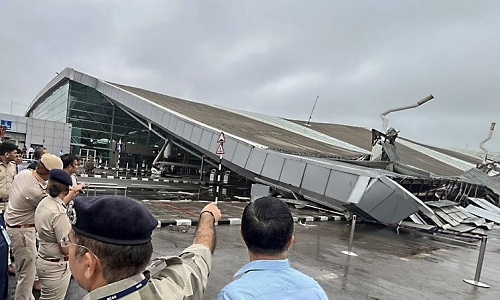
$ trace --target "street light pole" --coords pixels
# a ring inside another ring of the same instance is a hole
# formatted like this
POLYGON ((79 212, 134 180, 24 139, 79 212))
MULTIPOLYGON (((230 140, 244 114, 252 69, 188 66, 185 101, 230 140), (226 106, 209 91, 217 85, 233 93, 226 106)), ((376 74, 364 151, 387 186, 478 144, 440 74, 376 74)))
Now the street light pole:
POLYGON ((414 108, 419 106, 433 99, 434 97, 432 94, 422 99, 415 104, 410 105, 392 109, 390 109, 380 114, 380 116, 383 122, 381 131, 384 133, 387 131, 388 124, 388 120, 386 116, 387 115, 392 112, 404 110, 414 108))
POLYGON ((485 140, 481 141, 480 146, 479 144, 480 149, 482 149, 484 153, 483 162, 484 163, 486 163, 488 154, 488 151, 485 147, 484 149, 484 144, 489 140, 492 138, 493 132, 496 124, 494 121, 492 124, 491 122, 490 130, 488 136, 485 140))

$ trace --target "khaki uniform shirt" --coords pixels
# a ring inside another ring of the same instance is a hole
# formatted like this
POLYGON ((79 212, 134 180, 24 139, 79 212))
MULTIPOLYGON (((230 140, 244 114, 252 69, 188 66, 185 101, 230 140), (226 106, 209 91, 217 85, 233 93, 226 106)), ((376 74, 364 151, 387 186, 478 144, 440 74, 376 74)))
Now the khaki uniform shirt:
POLYGON ((48 196, 41 200, 36 209, 35 214, 35 225, 39 240, 39 247, 38 252, 40 257, 44 259, 61 258, 65 256, 60 252, 59 243, 62 238, 67 236, 71 228, 71 224, 66 213, 66 209, 62 200, 56 197, 48 196))
POLYGON ((199 300, 203 299, 203 294, 206 288, 211 266, 212 255, 208 247, 198 244, 194 244, 184 250, 180 256, 175 256, 160 258, 154 261, 147 269, 150 273, 150 279, 146 281, 146 277, 142 274, 135 275, 117 282, 112 283, 97 289, 85 296, 84 300, 98 299, 104 297, 108 299, 114 299, 118 296, 122 296, 124 300, 146 300, 169 299, 188 299, 199 300))
POLYGON ((9 192, 11 188, 14 177, 15 176, 17 172, 17 168, 15 163, 10 162, 5 165, 2 163, 0 163, 0 197, 1 199, 5 199, 9 198, 9 192))
POLYGON ((11 226, 34 224, 35 209, 42 198, 46 196, 45 187, 46 189, 45 182, 39 182, 33 173, 35 171, 22 171, 14 179, 9 196, 9 202, 7 202, 6 210, 4 216, 5 222, 11 226))

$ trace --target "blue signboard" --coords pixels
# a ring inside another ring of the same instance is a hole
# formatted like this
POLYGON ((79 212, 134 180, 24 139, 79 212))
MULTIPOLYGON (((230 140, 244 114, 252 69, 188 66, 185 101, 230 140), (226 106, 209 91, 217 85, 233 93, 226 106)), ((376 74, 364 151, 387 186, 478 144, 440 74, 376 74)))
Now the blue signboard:
POLYGON ((5 126, 7 131, 13 130, 12 129, 12 121, 5 120, 1 120, 0 126, 5 126))

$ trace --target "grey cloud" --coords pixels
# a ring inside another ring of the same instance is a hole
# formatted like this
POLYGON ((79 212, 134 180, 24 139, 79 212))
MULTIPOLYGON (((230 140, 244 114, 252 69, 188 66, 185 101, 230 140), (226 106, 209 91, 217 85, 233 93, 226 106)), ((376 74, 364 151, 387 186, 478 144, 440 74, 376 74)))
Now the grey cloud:
MULTIPOLYGON (((191 100, 291 118, 307 120, 316 96, 320 96, 311 121, 340 123, 377 128, 381 126, 380 113, 388 109, 412 104, 431 93, 437 98, 419 108, 389 115, 390 125, 398 128, 404 136, 421 142, 444 146, 473 148, 487 135, 490 123, 498 120, 499 105, 497 84, 500 62, 496 57, 500 50, 499 25, 500 1, 400 1, 144 1, 140 2, 104 1, 19 1, 9 0, 0 2, 1 73, 0 71, 1 105, 9 108, 11 101, 27 104, 57 72, 68 66, 103 79, 140 87, 191 100)), ((489 147, 500 150, 500 137, 494 138, 489 147)), ((22 114, 24 104, 14 104, 13 111, 22 114)))

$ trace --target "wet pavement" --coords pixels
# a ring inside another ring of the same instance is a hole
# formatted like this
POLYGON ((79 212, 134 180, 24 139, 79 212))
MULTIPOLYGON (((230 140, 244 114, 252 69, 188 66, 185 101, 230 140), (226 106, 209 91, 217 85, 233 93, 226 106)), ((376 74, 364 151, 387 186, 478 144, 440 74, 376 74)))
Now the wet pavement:
MULTIPOLYGON (((292 266, 316 279, 325 290, 330 299, 500 299, 500 268, 498 264, 500 257, 500 243, 498 239, 491 239, 487 248, 481 280, 490 285, 491 289, 482 289, 466 284, 461 280, 473 278, 478 255, 477 243, 471 244, 412 232, 398 233, 394 230, 370 224, 357 224, 353 250, 359 257, 346 256, 340 252, 346 250, 351 226, 345 222, 339 222, 320 222, 296 226, 296 243, 288 254, 292 266)), ((239 235, 239 226, 219 226, 218 231, 218 245, 214 258, 213 269, 205 299, 214 299, 221 288, 231 280, 234 273, 248 261, 246 249, 239 235)), ((155 237, 162 241, 156 247, 171 253, 180 251, 179 247, 189 245, 194 229, 188 233, 157 231, 155 237)))
MULTIPOLYGON (((412 231, 394 229, 372 224, 357 224, 352 251, 360 256, 356 257, 346 256, 340 252, 347 249, 351 225, 347 221, 335 221, 311 222, 307 221, 296 224, 295 232, 296 242, 288 254, 292 266, 316 279, 325 290, 330 299, 500 299, 500 230, 496 229, 490 232, 480 281, 490 285, 489 289, 480 288, 464 283, 462 279, 473 279, 479 252, 479 241, 469 239, 460 239, 454 236, 426 234, 412 231)), ((205 299, 215 299, 219 291, 232 280, 232 275, 248 261, 246 248, 239 234, 239 226, 233 222, 233 226, 221 225, 217 227, 217 246, 205 299)), ((166 225, 155 230, 153 237, 154 251, 153 257, 157 256, 178 254, 193 241, 195 227, 188 224, 166 225)), ((142 201, 158 219, 196 220, 200 210, 208 202, 186 201, 142 201)), ((246 202, 231 201, 218 203, 226 219, 239 218, 246 202)), ((72 281, 66 300, 81 299, 86 293, 72 281)), ((321 215, 329 215, 315 210, 300 210, 293 208, 293 215, 306 221, 306 216, 321 215)), ((14 280, 10 280, 10 295, 13 295, 14 280)))
MULTIPOLYGON (((296 243, 288 254, 292 266, 316 279, 324 289, 330 299, 500 299, 500 269, 497 262, 500 258, 500 242, 496 238, 489 241, 483 267, 481 280, 491 286, 488 290, 465 284, 462 279, 473 279, 478 255, 477 243, 470 244, 417 233, 399 233, 390 229, 370 224, 357 224, 353 250, 359 257, 346 256, 340 252, 346 250, 351 226, 345 222, 338 222, 319 222, 296 226, 296 243)), ((232 275, 248 261, 246 249, 240 235, 238 226, 218 226, 217 231, 218 244, 214 257, 212 272, 204 299, 215 299, 219 291, 232 279, 232 275)), ((191 243, 195 228, 180 228, 172 226, 159 229, 154 234, 155 256, 177 254, 191 243)), ((80 299, 81 294, 75 294, 66 299, 80 299)))
MULTIPOLYGON (((304 225, 296 225, 296 243, 288 253, 292 266, 316 279, 325 290, 330 299, 500 299, 500 293, 500 242, 498 229, 491 233, 496 236, 489 239, 480 281, 491 285, 489 289, 478 288, 464 283, 462 279, 473 279, 479 251, 478 242, 456 240, 446 236, 435 236, 413 232, 402 232, 398 234, 395 230, 371 224, 357 224, 352 251, 360 256, 356 257, 345 256, 341 251, 346 250, 351 226, 343 221, 331 222, 311 222, 304 225)), ((218 226, 217 231, 218 244, 214 257, 212 273, 210 277, 205 299, 214 299, 221 288, 232 280, 232 275, 248 261, 246 249, 239 235, 239 226, 218 226)), ((155 230, 153 238, 155 252, 153 256, 178 254, 192 242, 195 226, 168 226, 155 230)), ((66 299, 81 299, 85 293, 72 281, 70 290, 66 299)))
MULTIPOLYGON (((187 200, 181 201, 143 200, 142 202, 159 221, 162 227, 164 226, 186 224, 196 225, 198 220, 199 214, 204 206, 212 201, 205 200, 195 201, 187 200)), ((242 201, 219 201, 218 206, 223 215, 222 219, 219 221, 219 225, 239 225, 242 212, 248 202, 242 201)), ((343 219, 340 215, 314 209, 304 208, 298 209, 291 206, 292 213, 296 221, 305 222, 317 220, 330 221, 343 219)))

